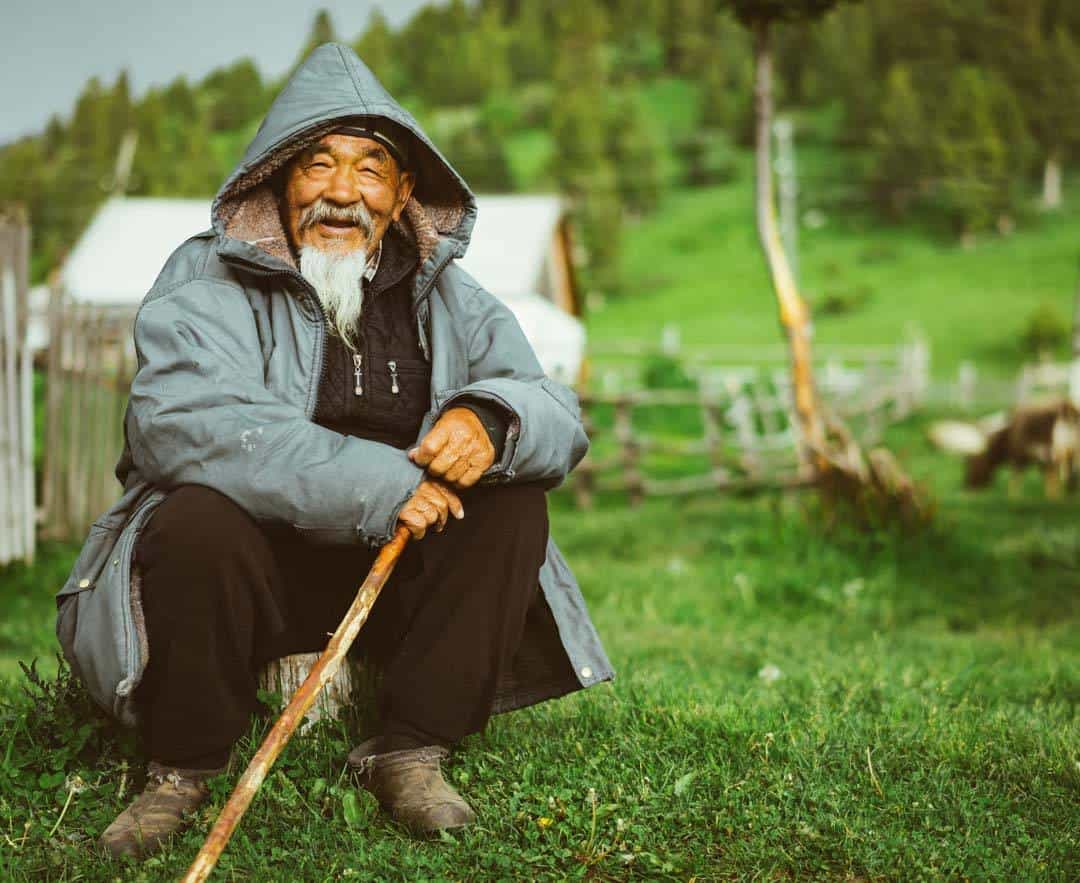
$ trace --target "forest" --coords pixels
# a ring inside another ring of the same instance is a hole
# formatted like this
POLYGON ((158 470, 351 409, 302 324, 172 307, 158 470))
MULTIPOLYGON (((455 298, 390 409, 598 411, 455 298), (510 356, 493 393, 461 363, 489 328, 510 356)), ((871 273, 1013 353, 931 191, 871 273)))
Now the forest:
MULTIPOLYGON (((719 184, 736 173, 735 155, 753 142, 752 36, 743 24, 760 12, 782 20, 776 31, 777 107, 794 115, 796 141, 828 146, 830 161, 816 182, 820 209, 868 210, 887 223, 917 223, 940 237, 1010 233, 1040 205, 1054 208, 1063 201, 1063 174, 1080 152, 1080 6, 1065 0, 936 0, 788 3, 710 0, 584 0, 571 6, 548 0, 454 0, 424 7, 397 30, 376 9, 361 35, 339 34, 327 12, 317 13, 296 60, 325 40, 346 40, 412 112, 477 192, 559 190, 573 199, 587 244, 589 282, 600 291, 619 293, 618 251, 625 226, 658 209, 671 189, 719 184)), ((89 79, 70 114, 54 114, 43 132, 0 147, 0 201, 22 201, 33 219, 33 277, 39 281, 63 257, 100 203, 116 188, 117 158, 126 133, 135 133, 134 161, 122 189, 131 196, 212 196, 236 161, 284 78, 268 79, 250 59, 240 54, 195 83, 184 77, 134 96, 126 71, 110 83, 89 79)))

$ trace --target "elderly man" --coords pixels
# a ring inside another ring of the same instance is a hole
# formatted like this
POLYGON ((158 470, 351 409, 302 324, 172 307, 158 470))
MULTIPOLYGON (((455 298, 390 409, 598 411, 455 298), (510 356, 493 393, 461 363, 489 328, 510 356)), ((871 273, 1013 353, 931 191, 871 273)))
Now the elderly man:
POLYGON ((211 229, 188 240, 172 254, 137 314, 134 333, 139 362, 124 423, 125 447, 116 471, 125 493, 94 525, 58 601, 57 633, 66 656, 97 701, 124 722, 138 726, 149 762, 147 787, 101 836, 112 854, 145 854, 162 843, 207 796, 206 778, 222 769, 254 711, 258 670, 271 658, 323 648, 383 543, 404 523, 413 537, 357 643, 379 672, 380 730, 349 754, 363 784, 395 818, 421 833, 468 824, 474 812, 441 776, 439 761, 460 738, 482 729, 490 716, 611 679, 612 673, 571 573, 548 533, 545 496, 583 456, 587 445, 573 393, 545 376, 511 313, 453 262, 467 247, 477 207, 465 183, 349 48, 329 43, 312 52, 283 88, 239 165, 213 201, 211 229))

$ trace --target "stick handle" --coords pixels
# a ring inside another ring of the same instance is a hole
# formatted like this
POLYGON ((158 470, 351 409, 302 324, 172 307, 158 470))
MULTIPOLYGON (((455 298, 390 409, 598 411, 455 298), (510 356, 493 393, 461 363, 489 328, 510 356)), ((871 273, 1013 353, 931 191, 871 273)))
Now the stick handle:
POLYGON ((276 759, 325 684, 333 677, 368 616, 380 592, 408 542, 410 534, 406 527, 400 525, 393 538, 383 546, 349 609, 323 652, 270 731, 238 782, 209 835, 183 879, 183 883, 199 883, 209 876, 242 816, 248 807, 276 759))

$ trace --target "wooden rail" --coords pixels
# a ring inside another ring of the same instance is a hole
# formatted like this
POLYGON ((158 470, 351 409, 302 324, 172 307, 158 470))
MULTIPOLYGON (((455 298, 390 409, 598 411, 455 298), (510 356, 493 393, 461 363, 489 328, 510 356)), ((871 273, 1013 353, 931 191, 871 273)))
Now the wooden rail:
MULTIPOLYGON (((708 372, 698 371, 695 389, 635 389, 615 392, 583 391, 580 395, 583 421, 594 445, 572 475, 571 486, 578 505, 589 506, 597 492, 624 492, 633 505, 650 496, 688 494, 709 491, 737 492, 772 487, 798 487, 811 479, 799 457, 799 429, 792 416, 791 392, 786 369, 759 364, 715 366, 708 372), (651 465, 663 464, 677 475, 657 475, 651 465)), ((925 352, 900 352, 886 361, 880 349, 852 348, 852 352, 876 357, 869 365, 852 368, 831 360, 820 373, 821 394, 832 412, 849 424, 863 444, 876 444, 889 424, 907 416, 919 403, 925 387, 925 352)), ((728 348, 714 348, 711 354, 728 352, 728 348)))

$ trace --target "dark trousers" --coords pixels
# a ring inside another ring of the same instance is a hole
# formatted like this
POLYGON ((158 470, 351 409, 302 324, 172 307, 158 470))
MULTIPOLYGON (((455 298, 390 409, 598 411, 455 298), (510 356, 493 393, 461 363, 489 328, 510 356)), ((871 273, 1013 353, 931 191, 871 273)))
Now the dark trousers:
MULTIPOLYGON (((175 766, 205 768, 223 765, 233 741, 247 729, 251 714, 259 710, 256 694, 258 672, 267 660, 294 653, 321 651, 351 603, 377 552, 362 546, 312 545, 289 528, 256 523, 244 510, 220 493, 202 485, 183 485, 168 494, 139 536, 135 554, 142 573, 142 600, 148 635, 149 661, 136 695, 144 744, 149 758, 175 766)), ((544 490, 529 484, 471 488, 461 495, 466 517, 408 544, 355 645, 381 672, 378 701, 385 750, 420 744, 451 744, 486 725, 500 677, 507 673, 521 638, 527 612, 538 591, 538 572, 544 559, 548 528, 544 490)))

